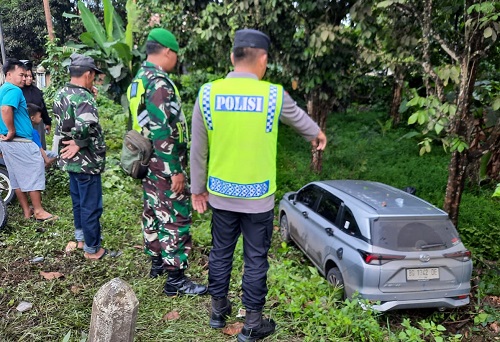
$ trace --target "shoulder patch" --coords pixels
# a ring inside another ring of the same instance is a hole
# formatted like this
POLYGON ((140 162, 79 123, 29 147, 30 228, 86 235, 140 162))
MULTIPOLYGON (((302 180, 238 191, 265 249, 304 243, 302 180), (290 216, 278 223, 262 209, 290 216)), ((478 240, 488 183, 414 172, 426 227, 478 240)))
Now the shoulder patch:
POLYGON ((135 81, 131 83, 130 97, 132 98, 137 96, 138 88, 138 83, 139 82, 135 81))

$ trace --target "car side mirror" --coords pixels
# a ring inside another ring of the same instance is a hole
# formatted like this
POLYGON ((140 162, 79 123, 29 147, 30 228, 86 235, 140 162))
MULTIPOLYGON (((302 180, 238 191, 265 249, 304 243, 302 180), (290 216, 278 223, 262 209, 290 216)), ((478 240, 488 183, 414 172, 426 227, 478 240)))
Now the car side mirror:
POLYGON ((291 194, 289 197, 289 200, 292 201, 292 202, 295 206, 296 202, 296 193, 293 193, 295 194, 291 194))

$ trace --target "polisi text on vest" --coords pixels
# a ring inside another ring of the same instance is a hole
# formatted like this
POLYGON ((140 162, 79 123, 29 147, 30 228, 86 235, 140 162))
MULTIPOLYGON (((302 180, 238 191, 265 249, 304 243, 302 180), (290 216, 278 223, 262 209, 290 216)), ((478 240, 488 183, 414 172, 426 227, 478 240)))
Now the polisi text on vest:
POLYGON ((264 96, 223 95, 216 95, 215 99, 216 101, 215 109, 219 111, 229 111, 252 112, 262 112, 263 108, 264 96))

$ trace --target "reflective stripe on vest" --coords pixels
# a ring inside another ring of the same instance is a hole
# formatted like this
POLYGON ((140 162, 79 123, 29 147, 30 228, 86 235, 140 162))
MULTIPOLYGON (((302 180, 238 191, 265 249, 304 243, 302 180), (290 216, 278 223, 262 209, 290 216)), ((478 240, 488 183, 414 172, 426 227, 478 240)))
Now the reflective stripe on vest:
MULTIPOLYGON (((142 128, 148 124, 150 120, 149 114, 146 109, 145 100, 146 87, 145 87, 141 78, 139 78, 133 80, 133 81, 127 90, 127 96, 129 103, 129 109, 132 120, 132 128, 142 134, 142 128)), ((177 88, 173 82, 167 78, 161 78, 168 82, 173 88, 179 103, 172 102, 170 103, 171 109, 171 113, 179 117, 179 121, 177 123, 177 128, 179 132, 179 142, 190 144, 189 135, 189 130, 187 124, 186 119, 181 107, 181 103, 180 94, 177 88)))
POLYGON ((127 90, 127 96, 129 103, 129 109, 132 120, 132 128, 140 133, 142 132, 142 128, 150 121, 148 113, 146 109, 145 110, 144 95, 146 90, 143 84, 142 79, 135 79, 130 85, 127 90))

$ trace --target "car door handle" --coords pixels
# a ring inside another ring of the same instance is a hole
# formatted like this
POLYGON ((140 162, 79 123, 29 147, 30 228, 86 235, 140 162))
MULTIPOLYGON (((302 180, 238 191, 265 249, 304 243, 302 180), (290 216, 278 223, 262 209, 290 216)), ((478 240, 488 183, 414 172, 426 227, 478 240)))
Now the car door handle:
POLYGON ((308 218, 308 213, 305 211, 303 211, 302 214, 305 218, 308 218))
POLYGON ((333 236, 334 234, 333 229, 331 228, 325 228, 325 230, 328 236, 333 236))

